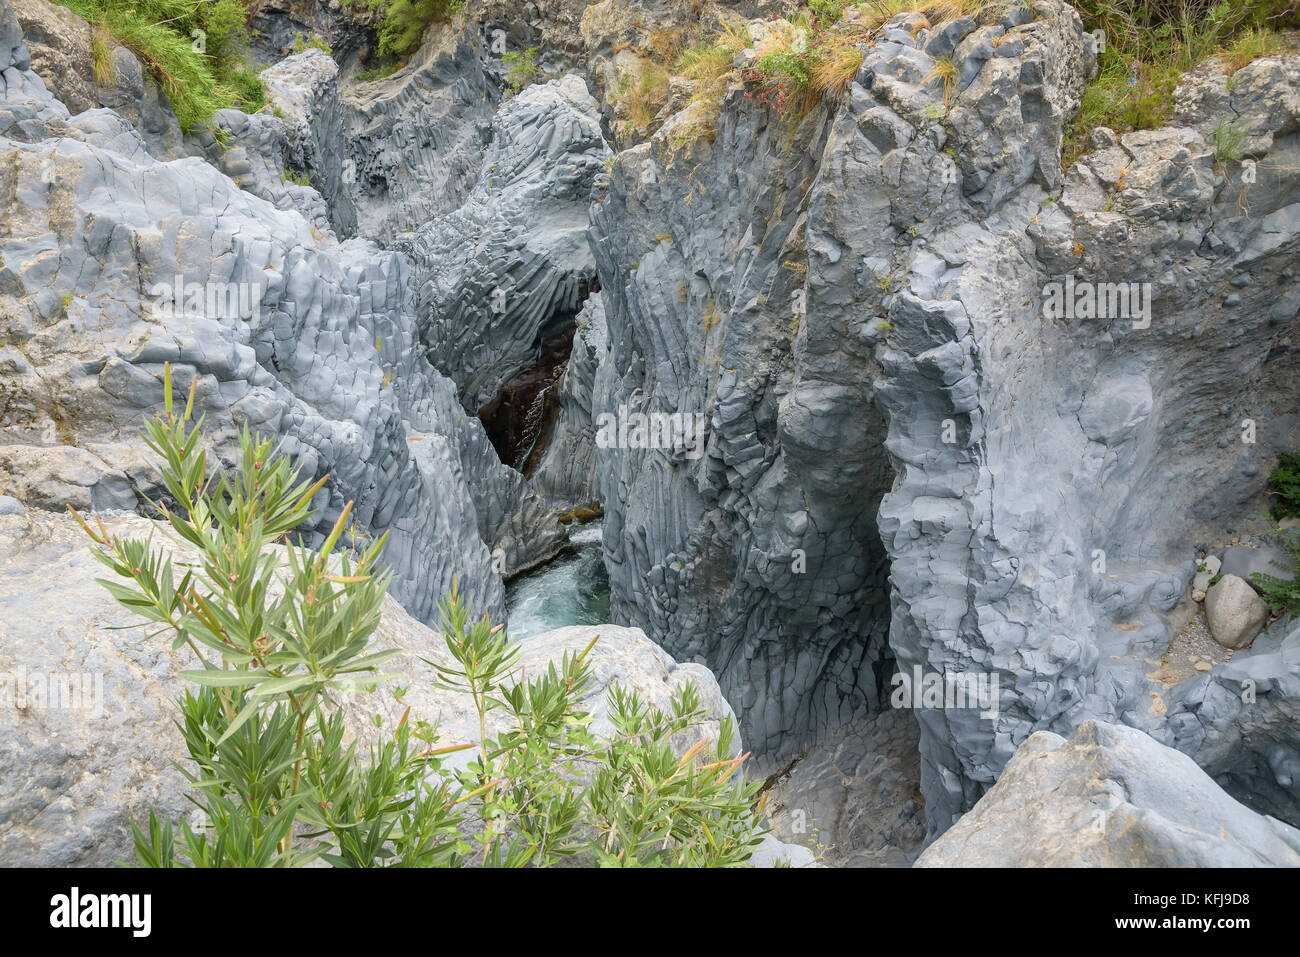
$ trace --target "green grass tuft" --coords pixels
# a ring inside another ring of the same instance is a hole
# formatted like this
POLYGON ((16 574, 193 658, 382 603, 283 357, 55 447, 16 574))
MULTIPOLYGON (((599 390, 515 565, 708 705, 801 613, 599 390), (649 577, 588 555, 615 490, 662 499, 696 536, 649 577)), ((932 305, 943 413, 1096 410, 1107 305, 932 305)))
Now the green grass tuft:
POLYGON ((315 36, 307 37, 300 33, 295 35, 292 50, 292 54, 297 54, 302 53, 309 49, 317 49, 332 57, 332 47, 322 39, 315 36))
POLYGON ((1166 122, 1173 113, 1173 94, 1180 76, 1213 57, 1221 57, 1230 73, 1278 48, 1277 28, 1300 26, 1300 5, 1293 0, 1258 0, 1252 3, 1237 3, 1230 0, 1074 0, 1088 31, 1103 30, 1106 48, 1099 54, 1099 74, 1084 90, 1080 112, 1068 130, 1063 160, 1068 167, 1085 149, 1089 132, 1103 126, 1122 132, 1155 128, 1166 122))
POLYGON ((1213 138, 1215 158, 1219 163, 1230 162, 1239 162, 1245 154, 1244 146, 1246 139, 1246 134, 1237 122, 1221 118, 1216 127, 1213 138))
POLYGON ((211 3, 186 3, 181 0, 136 0, 129 5, 115 0, 61 0, 62 4, 95 27, 92 37, 93 72, 97 83, 112 83, 111 46, 122 45, 132 52, 163 89, 183 130, 187 131, 206 121, 219 108, 236 107, 252 112, 262 107, 261 81, 244 60, 248 12, 243 0, 217 0, 211 3))
MULTIPOLYGON (((407 57, 419 48, 423 35, 428 26, 435 22, 447 22, 463 8, 463 0, 362 0, 367 9, 384 11, 384 15, 378 27, 378 51, 381 57, 407 57)), ((344 0, 345 6, 351 0, 344 0)))
POLYGON ((401 64, 395 60, 390 60, 370 69, 359 71, 354 78, 359 82, 372 82, 389 77, 399 69, 401 64))

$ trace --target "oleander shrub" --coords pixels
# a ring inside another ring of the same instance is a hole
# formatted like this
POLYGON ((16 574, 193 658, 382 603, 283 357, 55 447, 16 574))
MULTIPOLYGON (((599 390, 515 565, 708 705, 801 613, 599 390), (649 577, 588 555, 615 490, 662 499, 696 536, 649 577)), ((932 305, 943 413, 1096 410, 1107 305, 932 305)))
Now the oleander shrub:
POLYGON ((502 627, 472 614, 454 587, 440 607, 440 629, 449 657, 433 665, 438 688, 468 695, 478 720, 478 741, 442 744, 436 727, 407 709, 397 726, 366 748, 347 742, 339 692, 376 688, 388 678, 379 671, 398 651, 372 649, 390 576, 381 561, 386 535, 370 541, 349 527, 350 502, 317 549, 296 536, 326 478, 309 483, 271 441, 242 430, 234 469, 211 467, 193 411, 194 388, 182 410, 173 401, 170 366, 164 369, 164 412, 146 421, 145 440, 159 458, 167 502, 157 505, 165 534, 195 558, 179 559, 165 544, 115 537, 99 522, 77 516, 111 578, 98 580, 120 604, 157 628, 152 637, 192 651, 198 664, 180 673, 189 685, 176 702, 188 759, 182 766, 200 822, 150 819, 134 829, 137 864, 150 867, 391 866, 551 866, 565 861, 600 866, 743 866, 761 839, 759 785, 746 780, 729 719, 712 746, 704 737, 678 757, 670 741, 699 727, 707 716, 694 685, 679 687, 666 711, 651 707, 636 693, 614 685, 608 693, 612 735, 595 735, 579 702, 591 679, 587 648, 525 679, 515 676, 519 650, 502 627), (504 712, 506 731, 488 734, 488 714, 504 712))

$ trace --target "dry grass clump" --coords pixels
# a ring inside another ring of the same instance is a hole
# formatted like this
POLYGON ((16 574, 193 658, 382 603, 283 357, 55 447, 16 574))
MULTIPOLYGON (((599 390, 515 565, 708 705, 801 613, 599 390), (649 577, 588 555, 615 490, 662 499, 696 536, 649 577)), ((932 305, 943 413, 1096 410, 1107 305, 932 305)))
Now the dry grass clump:
POLYGON ((928 82, 932 79, 937 79, 941 82, 943 90, 943 98, 945 107, 951 106, 952 97, 956 87, 957 73, 953 58, 950 56, 936 60, 934 66, 928 75, 924 78, 924 82, 928 82))
POLYGON ((646 131, 668 99, 669 74, 668 70, 648 57, 641 57, 635 72, 624 73, 616 83, 611 100, 624 112, 630 125, 637 131, 646 131))
POLYGON ((809 85, 818 98, 828 95, 837 95, 849 86, 856 76, 864 58, 863 52, 854 45, 846 43, 837 45, 827 56, 816 64, 811 73, 809 85))
POLYGON ((1242 33, 1228 46, 1224 50, 1221 56, 1229 73, 1234 73, 1257 59, 1278 52, 1282 46, 1282 39, 1276 32, 1266 27, 1252 28, 1242 33))

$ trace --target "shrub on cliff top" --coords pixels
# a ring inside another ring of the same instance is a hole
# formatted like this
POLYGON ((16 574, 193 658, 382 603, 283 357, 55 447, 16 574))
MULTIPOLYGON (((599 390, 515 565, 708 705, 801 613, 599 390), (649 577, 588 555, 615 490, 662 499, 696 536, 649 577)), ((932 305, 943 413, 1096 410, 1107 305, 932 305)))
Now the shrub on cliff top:
POLYGON ((1082 153, 1088 132, 1103 125, 1121 132, 1154 128, 1166 122, 1173 112, 1173 93, 1180 76, 1211 57, 1221 57, 1229 72, 1277 49, 1276 29, 1300 26, 1300 5, 1293 0, 1261 0, 1255 3, 1234 3, 1227 0, 1074 0, 1088 31, 1103 30, 1106 45, 1099 55, 1099 74, 1084 89, 1080 112, 1068 130, 1065 152, 1066 166, 1082 153))
MULTIPOLYGON (((417 50, 427 27, 434 22, 448 22, 463 6, 463 0, 360 0, 368 10, 383 10, 383 17, 377 28, 378 42, 378 51, 381 57, 406 57, 417 50)), ((344 0, 347 6, 352 0, 344 0)))
POLYGON ((217 109, 234 106, 251 112, 262 105, 261 81, 244 60, 248 12, 243 0, 216 0, 207 4, 180 0, 137 0, 129 4, 107 0, 59 0, 66 7, 96 27, 95 71, 97 83, 110 80, 105 35, 108 39, 129 49, 162 87, 183 130, 187 131, 209 118, 217 109))
POLYGON ((436 729, 406 711, 393 730, 361 756, 355 743, 345 745, 345 717, 335 693, 362 690, 384 678, 375 671, 398 653, 370 649, 390 577, 379 561, 387 535, 366 543, 348 531, 349 502, 318 550, 289 538, 310 517, 312 500, 327 479, 309 483, 270 442, 241 430, 239 464, 231 471, 210 470, 193 413, 194 387, 182 412, 173 405, 170 367, 165 367, 164 413, 146 422, 146 442, 162 460, 161 475, 172 504, 159 508, 171 533, 199 557, 188 566, 149 540, 125 540, 76 516, 95 545, 93 554, 116 578, 99 580, 118 602, 194 653, 200 666, 180 673, 193 685, 177 702, 200 825, 151 819, 134 833, 137 859, 144 866, 298 866, 318 861, 341 866, 549 866, 567 859, 605 866, 720 866, 746 863, 761 836, 754 800, 758 787, 738 773, 745 756, 731 758, 735 729, 725 720, 711 755, 704 738, 678 758, 669 741, 706 718, 694 685, 679 687, 667 712, 648 706, 636 693, 614 686, 608 695, 613 735, 597 737, 577 703, 590 680, 587 648, 528 680, 513 681, 519 647, 485 616, 474 621, 454 589, 441 607, 441 630, 450 658, 434 665, 438 687, 470 696, 478 720, 479 742, 436 747, 436 729), (509 730, 490 738, 485 717, 493 709, 507 713, 509 730), (447 766, 446 756, 471 749, 475 755, 459 772, 447 766), (351 537, 353 548, 330 553, 351 537))

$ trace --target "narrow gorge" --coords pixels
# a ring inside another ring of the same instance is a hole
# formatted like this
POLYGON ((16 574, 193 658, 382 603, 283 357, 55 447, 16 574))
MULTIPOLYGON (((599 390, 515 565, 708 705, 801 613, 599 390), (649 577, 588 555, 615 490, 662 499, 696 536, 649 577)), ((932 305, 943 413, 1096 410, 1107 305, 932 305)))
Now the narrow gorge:
MULTIPOLYGON (((105 693, 93 721, 74 709, 0 706, 0 865, 105 865, 131 856, 133 820, 189 814, 172 706, 187 651, 149 633, 105 592, 75 513, 145 536, 176 496, 139 426, 163 407, 164 370, 194 401, 218 472, 239 463, 241 428, 270 437, 315 482, 306 543, 361 548, 381 536, 392 577, 376 639, 408 697, 379 708, 346 696, 349 732, 359 740, 423 708, 468 742, 485 732, 431 690, 441 602, 454 588, 472 613, 506 625, 535 673, 597 635, 599 689, 624 679, 658 702, 689 678, 699 686, 712 739, 733 714, 770 833, 752 862, 864 866, 1300 866, 1300 510, 1283 479, 1300 438, 1300 21, 1293 5, 1269 21, 1273 46, 1239 62, 1216 47, 1168 80, 1165 109, 1131 124, 1092 122, 1116 37, 1065 0, 791 3, 774 0, 477 0, 442 5, 404 57, 384 52, 382 6, 320 0, 250 0, 247 51, 265 96, 256 112, 226 106, 186 128, 146 57, 50 0, 0 0, 0 674, 97 674, 105 693)), ((1132 102, 1144 95, 1149 61, 1116 88, 1132 102)))

